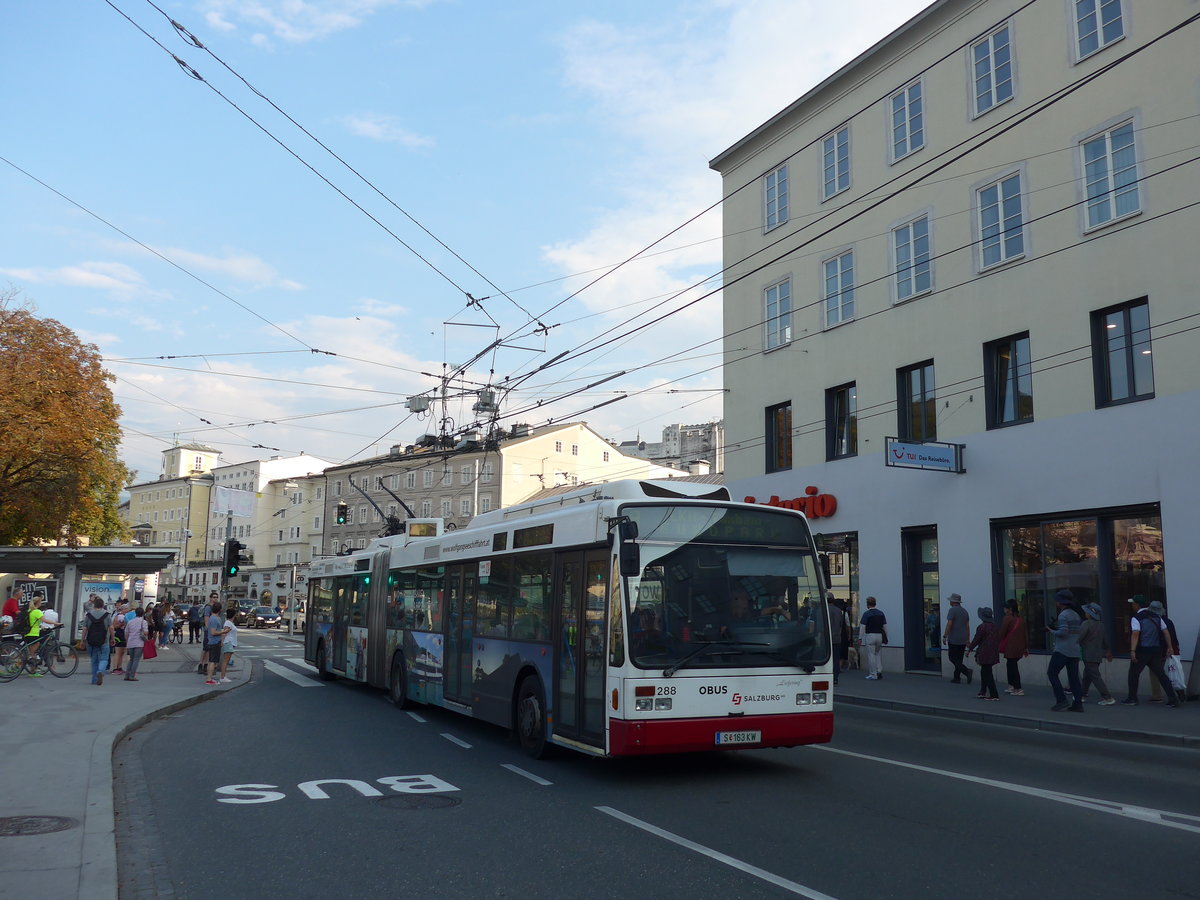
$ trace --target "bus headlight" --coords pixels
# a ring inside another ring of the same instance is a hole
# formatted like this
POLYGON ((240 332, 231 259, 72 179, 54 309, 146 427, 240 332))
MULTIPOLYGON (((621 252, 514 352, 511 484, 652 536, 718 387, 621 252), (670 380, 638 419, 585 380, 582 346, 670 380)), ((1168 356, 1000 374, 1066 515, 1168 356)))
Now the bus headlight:
POLYGON ((809 693, 797 693, 796 698, 796 705, 810 705, 812 701, 812 695, 809 693))
POLYGON ((635 709, 638 711, 652 711, 654 702, 653 698, 636 698, 635 703, 635 709))
POLYGON ((668 697, 655 698, 654 707, 657 710, 672 710, 672 698, 668 697))
POLYGON ((828 693, 823 691, 821 692, 813 692, 812 697, 812 703, 815 705, 824 704, 828 702, 828 693))

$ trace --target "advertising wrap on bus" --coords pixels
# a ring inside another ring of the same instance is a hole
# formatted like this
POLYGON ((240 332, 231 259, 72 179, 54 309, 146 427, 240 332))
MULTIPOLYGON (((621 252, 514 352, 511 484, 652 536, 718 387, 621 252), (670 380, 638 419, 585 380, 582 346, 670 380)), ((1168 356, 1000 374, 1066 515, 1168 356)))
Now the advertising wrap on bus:
POLYGON ((468 528, 424 538, 385 538, 347 557, 314 562, 311 570, 305 655, 323 677, 363 681, 386 689, 397 707, 418 703, 442 706, 512 729, 526 752, 538 757, 552 743, 601 756, 793 745, 829 740, 833 727, 831 642, 822 576, 806 519, 792 510, 729 502, 723 488, 678 482, 620 482, 582 488, 559 499, 480 514, 468 528))

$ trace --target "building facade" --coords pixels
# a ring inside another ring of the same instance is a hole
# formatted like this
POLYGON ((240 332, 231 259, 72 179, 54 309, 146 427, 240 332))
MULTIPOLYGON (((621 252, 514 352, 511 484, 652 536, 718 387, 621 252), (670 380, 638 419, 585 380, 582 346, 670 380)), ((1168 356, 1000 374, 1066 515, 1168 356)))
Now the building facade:
POLYGON ((660 465, 692 470, 699 464, 709 473, 724 473, 725 430, 723 421, 689 425, 673 424, 663 427, 661 442, 646 442, 641 440, 621 442, 617 448, 625 455, 647 459, 660 465))
POLYGON ((1053 0, 1014 7, 994 0, 939 0, 711 161, 724 184, 726 480, 735 496, 804 508, 826 540, 836 593, 853 601, 874 594, 891 625, 887 668, 939 672, 946 595, 959 592, 975 624, 977 608, 1016 599, 1024 614, 1034 657, 1051 651, 1044 627, 1053 617, 1055 591, 1068 587, 1080 603, 1098 602, 1114 652, 1128 655, 1130 598, 1162 599, 1179 630, 1185 660, 1193 655, 1200 618, 1196 516, 1200 482, 1192 472, 1200 426, 1200 308, 1196 304, 1200 87, 1194 57, 1196 4, 1190 0, 1053 0), (741 350, 750 337, 761 352, 741 350))
POLYGON ((327 469, 324 474, 327 487, 324 514, 327 555, 362 548, 382 532, 385 517, 410 518, 400 501, 409 507, 416 518, 444 518, 447 529, 465 526, 474 515, 521 502, 542 488, 636 478, 670 478, 688 473, 624 455, 582 422, 532 428, 521 424, 483 440, 466 439, 454 448, 427 446, 392 447, 390 454, 327 469), (338 503, 346 503, 346 522, 337 523, 338 503))

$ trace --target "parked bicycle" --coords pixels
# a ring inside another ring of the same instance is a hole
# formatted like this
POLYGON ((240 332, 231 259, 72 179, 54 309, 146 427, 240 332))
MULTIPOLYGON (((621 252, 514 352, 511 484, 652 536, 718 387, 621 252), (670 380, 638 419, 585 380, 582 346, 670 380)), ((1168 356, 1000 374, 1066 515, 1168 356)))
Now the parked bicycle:
POLYGON ((22 643, 14 639, 4 640, 0 645, 0 682, 11 682, 24 671, 34 677, 41 677, 47 671, 56 677, 64 678, 74 674, 79 664, 77 651, 68 643, 64 643, 57 638, 60 625, 36 638, 22 643))

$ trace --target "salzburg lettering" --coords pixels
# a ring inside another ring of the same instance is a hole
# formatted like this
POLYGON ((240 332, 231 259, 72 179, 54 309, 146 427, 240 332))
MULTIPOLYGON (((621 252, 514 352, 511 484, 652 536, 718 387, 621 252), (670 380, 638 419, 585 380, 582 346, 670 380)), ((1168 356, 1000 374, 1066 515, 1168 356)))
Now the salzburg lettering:
MULTIPOLYGON (((809 485, 805 489, 805 496, 784 500, 775 495, 760 504, 795 510, 803 513, 810 519, 829 517, 835 514, 837 507, 837 501, 834 495, 820 493, 818 487, 809 485)), ((754 496, 746 496, 743 502, 752 503, 759 503, 754 496)))

